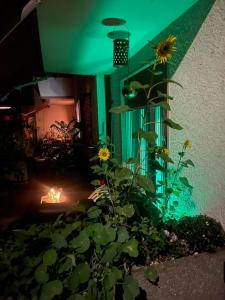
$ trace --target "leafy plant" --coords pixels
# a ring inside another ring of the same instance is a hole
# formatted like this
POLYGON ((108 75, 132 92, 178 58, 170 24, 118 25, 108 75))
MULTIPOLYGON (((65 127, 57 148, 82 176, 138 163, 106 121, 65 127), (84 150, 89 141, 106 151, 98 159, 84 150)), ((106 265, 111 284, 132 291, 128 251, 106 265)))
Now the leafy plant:
MULTIPOLYGON (((140 293, 138 285, 132 274, 132 266, 140 262, 148 261, 166 250, 170 244, 162 230, 157 230, 148 219, 144 219, 140 222, 132 221, 135 212, 132 204, 123 205, 119 202, 112 203, 107 196, 88 209, 86 213, 73 218, 59 216, 54 223, 38 225, 33 224, 26 229, 17 229, 6 238, 2 237, 1 243, 0 268, 0 278, 2 295, 10 295, 19 299, 58 299, 88 299, 92 300, 113 299, 117 289, 122 287, 123 299, 134 299, 140 293), (155 252, 153 247, 149 250, 150 240, 155 240, 155 252)), ((152 265, 145 272, 146 279, 154 283, 158 281, 158 275, 152 265)))
POLYGON ((176 222, 171 222, 172 226, 171 227, 172 230, 177 236, 180 240, 184 240, 188 243, 192 253, 195 252, 210 251, 214 251, 218 247, 225 245, 225 233, 220 223, 213 219, 205 215, 200 215, 192 217, 188 216, 181 219, 176 222))

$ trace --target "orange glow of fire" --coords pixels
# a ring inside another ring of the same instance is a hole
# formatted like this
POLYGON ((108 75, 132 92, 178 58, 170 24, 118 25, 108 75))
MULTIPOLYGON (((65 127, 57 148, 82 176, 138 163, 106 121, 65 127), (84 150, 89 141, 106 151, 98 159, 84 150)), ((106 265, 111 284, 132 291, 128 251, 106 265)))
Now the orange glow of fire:
POLYGON ((62 203, 66 201, 65 197, 62 194, 62 188, 51 188, 48 193, 47 195, 41 197, 41 204, 44 203, 62 203))

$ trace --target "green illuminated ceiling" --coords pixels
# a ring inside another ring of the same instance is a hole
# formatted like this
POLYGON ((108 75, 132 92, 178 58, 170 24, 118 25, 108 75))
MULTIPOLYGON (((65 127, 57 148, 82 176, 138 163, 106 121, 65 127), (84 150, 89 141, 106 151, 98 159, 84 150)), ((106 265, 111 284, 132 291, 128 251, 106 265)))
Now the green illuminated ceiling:
POLYGON ((42 51, 45 68, 47 72, 93 75, 103 73, 110 73, 112 70, 112 40, 107 37, 107 33, 113 30, 113 28, 102 25, 101 21, 106 18, 113 17, 121 18, 127 21, 127 29, 123 26, 119 26, 115 29, 127 30, 131 33, 130 42, 130 56, 133 55, 170 24, 194 4, 198 0, 141 0, 137 1, 123 0, 44 0, 38 9, 38 14, 42 51))

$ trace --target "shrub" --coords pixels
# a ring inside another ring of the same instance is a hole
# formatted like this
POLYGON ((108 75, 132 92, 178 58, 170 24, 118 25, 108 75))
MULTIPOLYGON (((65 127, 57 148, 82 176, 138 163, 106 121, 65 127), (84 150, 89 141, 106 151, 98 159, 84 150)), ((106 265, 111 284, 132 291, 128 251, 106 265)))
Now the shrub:
POLYGON ((185 217, 173 223, 171 227, 172 231, 177 235, 180 240, 184 240, 190 245, 190 250, 194 252, 211 251, 215 251, 216 248, 225 245, 225 233, 220 223, 213 219, 205 215, 200 215, 190 217, 192 216, 185 217))

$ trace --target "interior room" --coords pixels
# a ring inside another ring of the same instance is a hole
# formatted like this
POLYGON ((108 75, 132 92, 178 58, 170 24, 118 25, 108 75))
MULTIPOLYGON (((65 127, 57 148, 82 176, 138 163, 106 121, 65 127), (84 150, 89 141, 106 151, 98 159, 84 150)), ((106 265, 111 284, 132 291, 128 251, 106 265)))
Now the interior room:
POLYGON ((0 4, 0 156, 0 299, 39 299, 100 300, 153 299, 157 300, 214 299, 221 300, 225 298, 224 274, 225 246, 225 169, 224 102, 225 80, 225 0, 140 0, 137 4, 127 0, 16 0, 2 0, 0 4))

